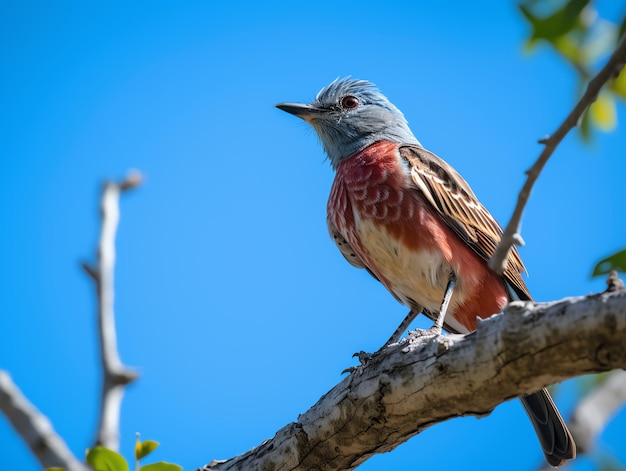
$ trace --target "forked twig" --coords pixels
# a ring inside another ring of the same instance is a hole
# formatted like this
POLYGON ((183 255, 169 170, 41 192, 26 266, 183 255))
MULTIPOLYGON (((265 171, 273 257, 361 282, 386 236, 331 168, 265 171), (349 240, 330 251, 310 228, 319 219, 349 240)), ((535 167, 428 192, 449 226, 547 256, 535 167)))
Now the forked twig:
POLYGON ((102 223, 97 255, 97 266, 93 267, 83 262, 82 267, 95 283, 98 301, 98 326, 103 377, 100 415, 95 444, 114 450, 119 450, 119 427, 121 404, 125 386, 137 378, 137 373, 127 368, 121 361, 118 350, 114 317, 114 288, 115 238, 119 220, 119 199, 120 193, 136 187, 141 183, 142 177, 137 173, 131 173, 123 182, 104 182, 101 201, 101 215, 102 223))
POLYGON ((533 187, 544 166, 556 148, 569 131, 577 125, 584 112, 596 99, 600 90, 610 79, 618 76, 626 61, 626 36, 623 36, 617 47, 605 65, 594 78, 590 80, 582 97, 554 134, 538 141, 545 146, 537 160, 527 172, 527 179, 518 196, 517 203, 512 216, 496 249, 489 262, 489 267, 501 275, 507 268, 508 258, 513 245, 523 245, 523 240, 521 234, 521 221, 523 213, 533 187))

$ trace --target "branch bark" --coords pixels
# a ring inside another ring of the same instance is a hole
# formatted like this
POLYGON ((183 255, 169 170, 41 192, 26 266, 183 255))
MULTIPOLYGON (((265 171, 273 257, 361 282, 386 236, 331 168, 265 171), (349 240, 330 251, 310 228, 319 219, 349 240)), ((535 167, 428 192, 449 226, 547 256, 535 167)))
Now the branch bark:
POLYGON ((87 471, 88 468, 73 455, 62 438, 56 433, 48 418, 44 415, 30 402, 13 382, 10 376, 6 371, 0 370, 0 409, 8 419, 16 431, 24 440, 43 467, 62 467, 69 471, 87 471))
POLYGON ((292 470, 352 470, 375 454, 389 451, 430 426, 451 418, 468 415, 486 416, 501 402, 575 376, 626 367, 626 290, 547 303, 513 302, 501 313, 481 322, 476 331, 464 336, 417 337, 388 347, 326 394, 294 423, 284 426, 274 437, 240 456, 224 461, 212 461, 201 470, 287 469, 292 470))
POLYGON ((119 221, 119 199, 120 193, 136 187, 141 183, 141 174, 131 174, 121 182, 104 182, 101 200, 101 231, 97 253, 97 266, 93 267, 83 262, 82 267, 95 283, 98 301, 98 318, 100 353, 103 374, 100 415, 95 444, 114 450, 119 450, 119 425, 121 405, 125 386, 137 378, 137 374, 123 365, 118 352, 114 317, 114 290, 115 238, 119 221))
POLYGON ((545 146, 537 160, 527 172, 527 179, 518 196, 517 203, 512 216, 494 253, 489 262, 489 267, 501 275, 507 268, 508 258, 513 245, 524 245, 521 233, 521 221, 524 209, 530 196, 532 189, 542 170, 556 148, 571 129, 577 125, 586 109, 595 101, 601 88, 611 79, 619 75, 626 62, 626 35, 621 38, 618 46, 605 65, 593 79, 591 79, 584 94, 565 120, 552 135, 539 141, 545 146))

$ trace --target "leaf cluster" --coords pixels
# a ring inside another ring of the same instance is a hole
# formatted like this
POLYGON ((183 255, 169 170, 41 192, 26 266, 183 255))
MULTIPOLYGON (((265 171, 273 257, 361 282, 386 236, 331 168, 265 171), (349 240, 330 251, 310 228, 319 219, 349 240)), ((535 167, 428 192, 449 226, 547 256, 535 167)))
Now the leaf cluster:
MULTIPOLYGON (((520 11, 531 27, 530 36, 526 43, 526 50, 532 50, 539 44, 546 44, 574 68, 578 77, 578 93, 582 94, 587 83, 594 75, 600 61, 612 52, 626 31, 626 11, 619 22, 613 22, 600 16, 592 0, 525 0, 518 5, 520 11)), ((584 140, 590 140, 594 129, 607 132, 613 130, 617 123, 616 100, 626 100, 626 73, 622 73, 610 82, 583 116, 579 129, 584 140)))
MULTIPOLYGON (((93 471, 129 471, 129 466, 125 458, 117 452, 101 446, 96 446, 87 450, 86 457, 86 461, 93 471)), ((158 462, 140 466, 140 460, 152 453, 159 445, 157 441, 149 440, 141 441, 137 439, 134 452, 136 461, 135 471, 182 471, 182 467, 175 464, 164 462, 158 462)), ((64 471, 64 468, 46 468, 46 471, 64 471)))

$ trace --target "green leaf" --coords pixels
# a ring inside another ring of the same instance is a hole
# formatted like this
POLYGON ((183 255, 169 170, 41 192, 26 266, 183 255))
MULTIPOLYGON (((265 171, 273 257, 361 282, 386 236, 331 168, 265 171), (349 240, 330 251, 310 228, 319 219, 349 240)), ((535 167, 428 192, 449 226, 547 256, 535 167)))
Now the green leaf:
POLYGON ((608 274, 612 270, 616 270, 622 272, 626 272, 626 249, 624 249, 598 262, 593 271, 592 276, 596 276, 608 274))
POLYGON ((604 382, 609 373, 610 372, 600 373, 601 374, 588 375, 581 377, 577 378, 576 383, 577 388, 578 392, 578 397, 581 398, 585 396, 598 386, 603 382, 604 382))
POLYGON ((95 471, 128 471, 128 466, 126 460, 119 454, 109 449, 99 446, 97 446, 88 450, 86 459, 87 463, 91 465, 95 471))
POLYGON ((626 469, 624 466, 616 457, 609 453, 605 452, 600 454, 599 458, 596 459, 597 463, 597 469, 600 471, 623 471, 626 469))
POLYGON ((520 3, 518 6, 521 12, 526 18, 526 19, 530 24, 533 30, 532 34, 527 43, 526 46, 528 49, 534 43, 536 39, 534 34, 535 28, 536 30, 536 25, 539 20, 533 13, 528 6, 520 3))
POLYGON ((155 450, 159 446, 159 442, 151 440, 146 440, 142 442, 137 441, 135 447, 135 456, 137 460, 139 460, 145 457, 155 450))
POLYGON ((542 39, 552 42, 556 39, 567 34, 577 27, 581 27, 580 15, 589 2, 589 0, 570 0, 565 3, 563 7, 544 17, 540 17, 531 11, 532 3, 520 4, 519 7, 522 13, 531 24, 533 30, 529 42, 542 39))
POLYGON ((556 38, 551 42, 554 48, 565 58, 573 64, 578 66, 583 69, 584 67, 585 60, 583 52, 570 38, 566 36, 556 38))
POLYGON ((617 36, 618 40, 625 34, 626 34, 626 15, 625 15, 620 25, 617 36))
POLYGON ((615 93, 622 98, 626 98, 626 73, 623 69, 618 77, 609 84, 609 88, 615 93))
POLYGON ((613 98, 606 93, 601 93, 595 102, 590 107, 590 115, 595 125, 600 129, 606 132, 611 131, 615 128, 617 119, 616 107, 613 98))
POLYGON ((141 467, 139 471, 182 471, 183 468, 180 466, 175 464, 164 462, 159 462, 150 464, 141 467))

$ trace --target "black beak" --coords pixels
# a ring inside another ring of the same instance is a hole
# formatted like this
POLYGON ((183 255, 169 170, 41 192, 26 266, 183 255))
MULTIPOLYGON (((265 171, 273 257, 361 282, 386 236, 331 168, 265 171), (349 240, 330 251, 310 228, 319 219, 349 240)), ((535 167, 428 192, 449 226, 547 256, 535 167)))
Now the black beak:
POLYGON ((312 105, 305 104, 291 103, 282 103, 275 105, 277 108, 300 118, 308 122, 317 117, 325 111, 312 105))

